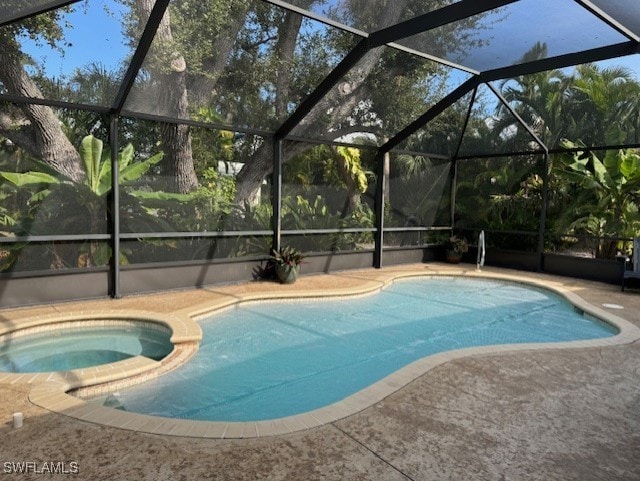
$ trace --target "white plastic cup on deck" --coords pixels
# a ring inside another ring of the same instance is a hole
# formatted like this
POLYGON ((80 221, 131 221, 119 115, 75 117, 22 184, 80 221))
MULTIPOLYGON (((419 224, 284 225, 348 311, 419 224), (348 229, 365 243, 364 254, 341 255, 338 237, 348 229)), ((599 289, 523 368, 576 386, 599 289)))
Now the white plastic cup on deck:
POLYGON ((23 425, 23 413, 19 412, 17 412, 13 414, 13 427, 14 429, 21 428, 23 425))

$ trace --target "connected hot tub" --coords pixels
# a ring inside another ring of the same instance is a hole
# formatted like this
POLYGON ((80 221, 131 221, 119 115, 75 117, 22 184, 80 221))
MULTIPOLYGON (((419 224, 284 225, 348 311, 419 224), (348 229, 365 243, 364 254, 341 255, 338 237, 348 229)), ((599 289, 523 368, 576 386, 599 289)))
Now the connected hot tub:
POLYGON ((62 323, 15 331, 0 336, 0 371, 17 373, 63 371, 78 369, 112 363, 136 356, 142 356, 159 361, 171 353, 174 347, 171 341, 171 330, 163 325, 146 322, 120 321, 100 322, 86 321, 62 323))

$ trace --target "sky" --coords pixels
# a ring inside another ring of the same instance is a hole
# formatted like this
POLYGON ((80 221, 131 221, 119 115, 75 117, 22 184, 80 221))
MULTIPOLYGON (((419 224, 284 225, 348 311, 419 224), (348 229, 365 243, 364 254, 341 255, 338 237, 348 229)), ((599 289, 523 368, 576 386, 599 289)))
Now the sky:
POLYGON ((122 5, 111 0, 90 0, 91 9, 85 9, 85 3, 81 2, 73 6, 73 12, 65 16, 65 20, 69 23, 70 27, 65 29, 65 45, 62 52, 52 49, 48 45, 25 38, 22 42, 22 49, 32 56, 49 77, 53 78, 68 77, 77 69, 84 67, 93 62, 104 65, 108 70, 119 70, 130 53, 130 49, 125 43, 126 39, 123 35, 122 14, 127 11, 122 5))

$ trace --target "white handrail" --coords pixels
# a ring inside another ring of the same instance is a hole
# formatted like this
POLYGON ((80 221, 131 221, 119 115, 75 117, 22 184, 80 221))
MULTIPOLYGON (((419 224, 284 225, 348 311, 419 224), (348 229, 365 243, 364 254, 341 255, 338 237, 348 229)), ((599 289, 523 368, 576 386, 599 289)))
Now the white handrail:
POLYGON ((477 266, 476 271, 480 271, 481 266, 484 266, 486 249, 485 248, 485 234, 483 229, 479 235, 478 243, 477 258, 477 266))

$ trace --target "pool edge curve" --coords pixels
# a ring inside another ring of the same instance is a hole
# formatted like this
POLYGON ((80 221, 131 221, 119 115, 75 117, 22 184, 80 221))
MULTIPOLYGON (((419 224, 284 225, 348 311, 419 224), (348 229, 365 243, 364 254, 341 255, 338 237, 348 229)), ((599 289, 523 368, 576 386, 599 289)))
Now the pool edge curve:
MULTIPOLYGON (((358 392, 328 406, 292 416, 267 421, 235 422, 198 421, 160 417, 123 411, 88 403, 66 392, 79 387, 96 385, 96 373, 89 368, 82 373, 74 373, 74 379, 59 379, 46 372, 47 379, 40 379, 33 375, 22 375, 11 381, 0 373, 0 383, 27 382, 34 385, 29 394, 29 400, 44 409, 77 419, 116 428, 161 435, 219 439, 264 437, 292 433, 324 425, 352 415, 376 404, 436 367, 456 359, 536 350, 593 348, 626 344, 640 340, 640 328, 628 321, 588 302, 561 282, 544 281, 521 275, 469 270, 431 269, 400 272, 394 271, 384 273, 378 272, 374 279, 364 279, 359 288, 299 292, 279 291, 273 297, 265 293, 240 295, 218 302, 200 304, 171 316, 143 313, 147 320, 151 317, 167 322, 177 323, 185 339, 192 339, 193 335, 185 326, 196 324, 195 320, 223 308, 242 303, 276 299, 351 296, 370 294, 399 279, 411 277, 430 277, 445 276, 476 277, 513 282, 533 286, 554 292, 585 313, 615 326, 620 332, 612 337, 565 342, 512 344, 467 348, 435 354, 417 360, 358 392)), ((154 368, 139 359, 134 358, 124 361, 121 380, 154 368)), ((120 310, 118 317, 127 317, 120 310)))

